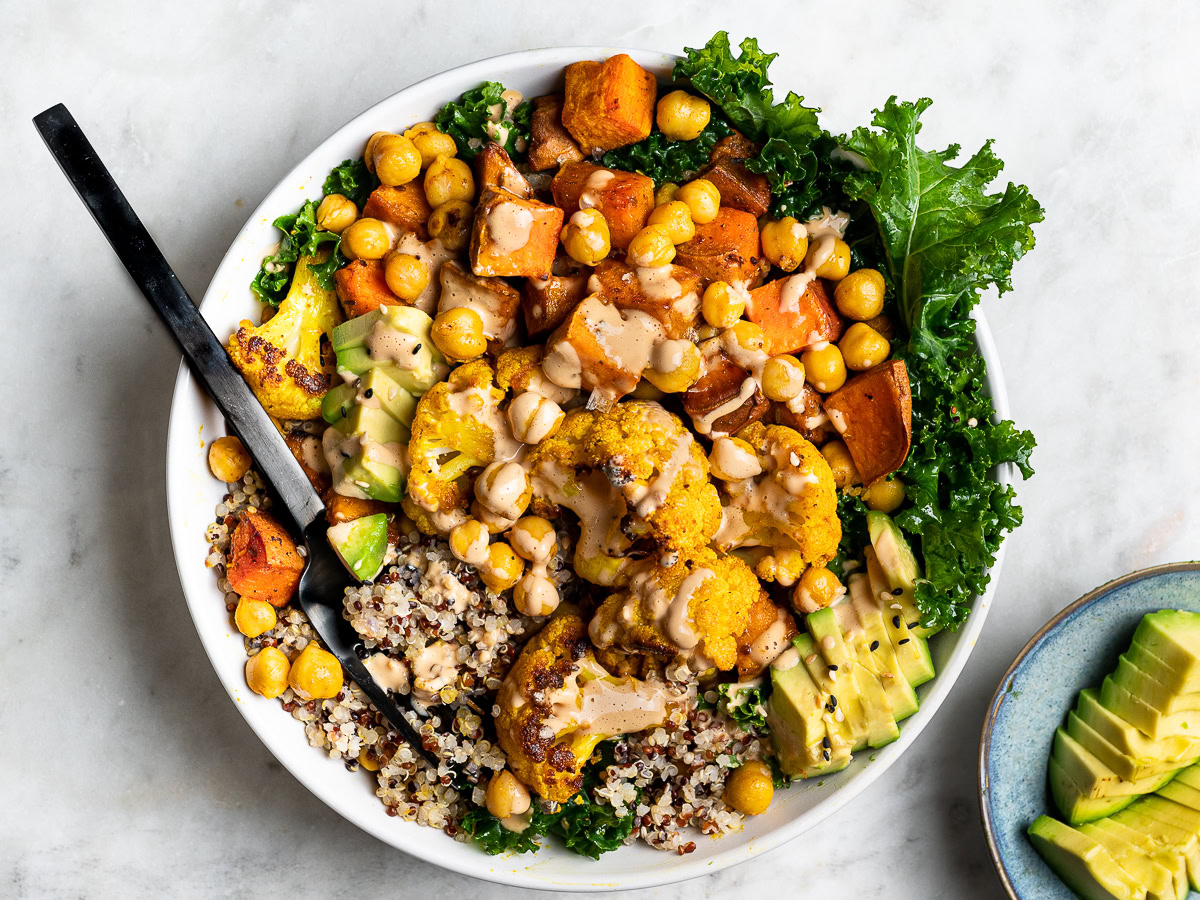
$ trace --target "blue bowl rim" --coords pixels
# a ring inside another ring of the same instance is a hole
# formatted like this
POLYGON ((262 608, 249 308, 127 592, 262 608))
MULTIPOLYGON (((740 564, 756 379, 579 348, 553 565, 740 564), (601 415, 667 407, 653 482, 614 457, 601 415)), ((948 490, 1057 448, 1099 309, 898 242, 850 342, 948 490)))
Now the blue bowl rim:
POLYGON ((1141 569, 1113 579, 1092 590, 1057 613, 1036 632, 1017 655, 1000 680, 989 704, 982 728, 978 761, 978 792, 981 818, 989 854, 1002 885, 1012 900, 1021 900, 1015 889, 996 843, 988 798, 988 760, 997 711, 1010 681, 1028 654, 1038 645, 1070 615, 1120 587, 1146 579, 1169 573, 1185 571, 1200 571, 1200 561, 1179 561, 1141 569))

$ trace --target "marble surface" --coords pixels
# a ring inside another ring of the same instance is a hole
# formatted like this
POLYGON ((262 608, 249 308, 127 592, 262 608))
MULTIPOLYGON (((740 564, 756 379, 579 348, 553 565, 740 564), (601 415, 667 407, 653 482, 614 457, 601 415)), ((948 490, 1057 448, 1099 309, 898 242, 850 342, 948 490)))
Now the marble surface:
POLYGON ((5 3, 0 39, 1 305, 8 339, 0 370, 13 393, 0 435, 0 704, 7 726, 0 750, 0 896, 396 895, 517 897, 519 893, 452 876, 372 840, 325 808, 272 760, 220 690, 185 612, 165 529, 164 434, 178 354, 41 146, 28 119, 59 100, 71 106, 194 296, 199 296, 244 217, 282 173, 349 116, 410 82, 463 61, 533 46, 598 43, 665 49, 703 42, 716 28, 755 33, 783 54, 774 77, 825 106, 831 129, 858 125, 891 93, 935 98, 922 138, 927 147, 995 138, 1009 177, 1028 183, 1048 212, 1034 254, 1018 267, 1014 293, 987 305, 1019 423, 1038 434, 1037 478, 1019 489, 1027 524, 1010 540, 1003 582, 976 651, 951 697, 903 760, 840 814, 787 847, 700 881, 646 892, 652 898, 750 896, 948 898, 1001 896, 983 842, 974 788, 978 736, 988 696, 1017 650, 1051 614, 1097 584, 1134 568, 1200 555, 1200 520, 1193 484, 1200 433, 1200 320, 1194 311, 1199 219, 1200 96, 1194 88, 1200 8, 1188 2, 835 3, 751 2, 729 5, 611 0, 596 7, 552 2, 440 3, 5 3))

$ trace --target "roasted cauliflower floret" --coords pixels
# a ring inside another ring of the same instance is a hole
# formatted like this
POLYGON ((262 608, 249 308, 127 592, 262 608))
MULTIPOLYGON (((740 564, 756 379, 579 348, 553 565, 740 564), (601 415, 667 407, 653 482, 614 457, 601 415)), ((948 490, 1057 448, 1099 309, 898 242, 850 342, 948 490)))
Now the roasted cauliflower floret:
POLYGON ((752 546, 765 546, 777 551, 786 549, 799 552, 804 563, 821 565, 836 556, 842 530, 837 515, 836 487, 830 467, 816 447, 791 428, 753 423, 736 435, 755 451, 760 473, 736 480, 725 480, 722 485, 723 522, 713 541, 720 550, 752 546))
POLYGON ((587 637, 587 629, 580 615, 569 609, 551 618, 544 628, 526 644, 502 684, 497 699, 500 710, 495 720, 500 745, 507 755, 509 768, 519 779, 544 798, 562 803, 578 792, 582 784, 582 769, 601 740, 658 726, 666 720, 668 704, 678 699, 660 683, 610 675, 594 658, 587 637))
POLYGON ((268 413, 279 419, 309 420, 321 417, 321 402, 330 385, 333 364, 323 364, 321 341, 341 320, 336 291, 323 289, 309 267, 313 263, 323 261, 321 256, 306 257, 298 259, 291 287, 275 315, 261 326, 244 319, 237 331, 230 336, 227 348, 231 360, 240 371, 268 413))
POLYGON ((677 554, 675 559, 648 558, 634 564, 627 589, 610 596, 595 613, 588 630, 594 646, 686 660, 694 671, 703 671, 713 666, 726 671, 737 663, 739 637, 747 631, 752 607, 766 595, 754 573, 741 559, 704 547, 677 554))
POLYGON ((511 459, 520 447, 510 436, 505 418, 499 406, 505 394, 493 385, 493 371, 486 361, 478 360, 455 368, 445 382, 438 383, 420 398, 415 411, 408 451, 411 468, 408 477, 407 494, 403 502, 404 510, 423 532, 430 534, 445 534, 464 519, 472 497, 473 480, 479 469, 498 459, 511 459))

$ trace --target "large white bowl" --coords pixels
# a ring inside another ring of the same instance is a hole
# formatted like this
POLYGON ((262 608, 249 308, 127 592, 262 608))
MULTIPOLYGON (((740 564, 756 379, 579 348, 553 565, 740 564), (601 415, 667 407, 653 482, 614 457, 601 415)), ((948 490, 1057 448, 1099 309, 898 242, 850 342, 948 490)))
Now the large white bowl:
MULTIPOLYGON (((552 841, 536 855, 491 857, 438 831, 387 816, 367 776, 351 774, 306 743, 301 724, 282 711, 278 702, 259 697, 244 687, 244 645, 231 626, 213 572, 205 566, 205 530, 225 489, 207 471, 205 443, 223 433, 223 419, 182 364, 173 397, 167 449, 168 512, 174 551, 185 596, 201 640, 224 687, 264 744, 289 771, 332 809, 382 841, 428 862, 479 878, 531 888, 589 891, 647 887, 687 879, 745 861, 802 834, 854 798, 905 752, 942 703, 958 677, 982 627, 1002 562, 998 556, 988 593, 977 599, 968 623, 956 633, 941 633, 931 644, 939 676, 920 690, 920 711, 904 722, 899 740, 875 753, 861 755, 848 769, 821 784, 800 782, 779 793, 767 814, 748 819, 744 832, 716 841, 699 838, 696 852, 684 856, 656 851, 641 844, 619 850, 595 862, 558 848, 552 841)), ((264 255, 270 252, 280 237, 270 224, 276 216, 295 210, 305 198, 320 196, 323 179, 334 165, 359 155, 368 135, 429 119, 447 101, 486 80, 497 80, 532 97, 557 88, 565 63, 626 52, 664 81, 669 81, 674 55, 603 47, 564 47, 518 52, 461 66, 406 88, 359 115, 327 139, 273 189, 234 240, 202 300, 203 314, 219 336, 229 335, 240 319, 255 315, 257 307, 248 286, 264 255)), ((979 347, 988 365, 988 386, 1000 416, 1008 418, 1007 400, 997 354, 983 317, 978 318, 979 347)), ((1007 484, 1012 476, 1007 466, 997 475, 1007 484)))

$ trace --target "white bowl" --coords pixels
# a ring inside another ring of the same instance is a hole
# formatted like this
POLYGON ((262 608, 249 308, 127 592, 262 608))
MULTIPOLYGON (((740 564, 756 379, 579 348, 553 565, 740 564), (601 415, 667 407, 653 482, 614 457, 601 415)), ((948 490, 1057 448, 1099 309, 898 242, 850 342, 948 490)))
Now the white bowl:
MULTIPOLYGON (((351 773, 306 743, 301 724, 281 710, 278 702, 254 695, 244 685, 245 653, 240 635, 233 631, 213 571, 205 567, 205 530, 225 489, 207 470, 205 443, 224 433, 223 418, 182 364, 173 397, 167 448, 168 513, 174 551, 185 596, 201 640, 224 687, 264 744, 291 773, 331 808, 377 838, 419 858, 454 871, 497 882, 532 888, 590 891, 645 887, 680 881, 742 862, 800 835, 853 799, 905 752, 942 703, 958 677, 982 627, 1002 562, 998 556, 987 594, 976 599, 973 614, 957 633, 941 633, 931 644, 939 675, 920 690, 920 710, 903 724, 899 741, 871 754, 863 754, 847 769, 823 782, 799 782, 779 793, 767 814, 748 819, 744 832, 713 841, 697 835, 697 850, 685 857, 636 844, 593 861, 559 848, 551 838, 537 855, 489 857, 469 843, 456 842, 438 830, 388 817, 367 776, 351 773)), ((570 62, 626 52, 664 81, 669 81, 674 55, 603 47, 565 47, 517 52, 455 68, 406 88, 365 111, 324 141, 271 191, 235 239, 203 297, 202 312, 219 337, 228 336, 240 319, 256 315, 257 306, 248 286, 263 259, 280 238, 271 223, 276 216, 294 211, 306 197, 319 197, 325 175, 344 159, 358 157, 368 135, 429 119, 446 102, 486 80, 497 80, 532 97, 557 88, 563 67, 570 62)), ((1001 417, 1008 418, 1007 399, 996 351, 983 316, 978 317, 978 344, 988 366, 988 387, 1001 417)), ((1005 484, 1012 480, 1010 466, 997 474, 1005 484)))

